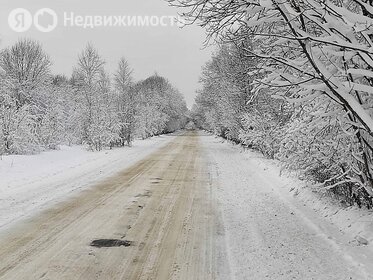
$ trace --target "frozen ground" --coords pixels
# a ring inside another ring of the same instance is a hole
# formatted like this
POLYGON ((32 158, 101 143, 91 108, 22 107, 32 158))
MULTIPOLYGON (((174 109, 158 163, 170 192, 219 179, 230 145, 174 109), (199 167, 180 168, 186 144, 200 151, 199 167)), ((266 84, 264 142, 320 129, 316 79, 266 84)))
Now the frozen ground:
POLYGON ((23 218, 29 217, 50 206, 90 186, 94 183, 118 172, 136 163, 173 139, 176 136, 166 135, 143 140, 136 140, 131 148, 127 147, 119 148, 97 152, 93 152, 87 151, 83 146, 62 146, 60 150, 44 152, 38 155, 4 156, 0 158, 0 230, 23 218))
POLYGON ((327 201, 320 201, 317 195, 302 188, 303 183, 297 180, 280 176, 280 169, 273 161, 265 159, 259 154, 242 148, 212 136, 202 136, 201 141, 210 163, 211 173, 218 186, 216 192, 219 210, 223 216, 224 232, 232 279, 333 279, 337 280, 348 279, 373 279, 372 265, 373 261, 372 247, 361 244, 355 238, 356 234, 363 236, 372 244, 372 213, 355 209, 346 209, 336 213, 336 208, 327 201), (298 197, 293 196, 297 189, 298 197))

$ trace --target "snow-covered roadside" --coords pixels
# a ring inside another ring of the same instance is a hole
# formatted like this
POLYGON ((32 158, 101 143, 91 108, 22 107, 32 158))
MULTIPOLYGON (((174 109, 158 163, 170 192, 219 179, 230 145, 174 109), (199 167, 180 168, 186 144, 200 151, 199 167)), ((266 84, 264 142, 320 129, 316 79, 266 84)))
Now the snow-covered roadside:
POLYGON ((3 156, 0 160, 0 230, 4 229, 23 218, 29 217, 50 206, 90 186, 96 182, 116 173, 137 162, 169 142, 177 136, 171 135, 163 135, 144 140, 136 140, 131 147, 126 147, 96 152, 87 151, 83 146, 61 147, 61 150, 44 152, 38 155, 20 156, 3 156))
POLYGON ((300 185, 298 184, 288 190, 301 201, 310 207, 321 216, 323 217, 331 223, 336 225, 342 232, 350 236, 350 243, 357 245, 368 245, 373 251, 373 210, 360 209, 356 206, 343 206, 325 195, 312 190, 313 189, 306 185, 300 185))
POLYGON ((340 232, 346 235, 351 245, 366 245, 373 251, 373 210, 364 209, 360 209, 356 206, 344 207, 336 201, 311 187, 306 182, 298 180, 292 175, 283 171, 281 172, 280 164, 276 161, 264 158, 261 154, 245 149, 241 148, 244 157, 254 163, 266 173, 270 173, 277 177, 281 174, 281 179, 282 183, 277 191, 280 191, 282 195, 293 202, 291 203, 301 204, 312 210, 338 228, 340 232))
MULTIPOLYGON (((229 143, 223 139, 201 133, 201 141, 209 159, 212 176, 218 184, 216 195, 223 218, 232 273, 232 279, 247 279, 248 274, 253 279, 373 279, 373 270, 370 264, 373 262, 372 245, 365 246, 358 243, 355 238, 356 233, 362 230, 361 224, 357 222, 346 227, 349 218, 354 219, 364 212, 355 209, 341 210, 339 215, 320 215, 321 211, 337 212, 332 204, 325 205, 325 201, 315 203, 318 199, 317 195, 303 188, 304 183, 298 180, 284 176, 280 176, 280 168, 274 161, 263 158, 260 154, 229 143)), ((373 241, 368 233, 373 223, 372 214, 364 211, 365 232, 359 232, 372 243, 373 241)))

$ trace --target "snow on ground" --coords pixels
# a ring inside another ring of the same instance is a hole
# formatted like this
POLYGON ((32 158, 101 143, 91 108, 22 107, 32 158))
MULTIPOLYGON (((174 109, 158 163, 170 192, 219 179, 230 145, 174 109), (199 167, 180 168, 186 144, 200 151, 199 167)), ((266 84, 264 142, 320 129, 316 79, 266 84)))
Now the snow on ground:
MULTIPOLYGON (((259 154, 242 148, 205 133, 200 133, 200 140, 203 146, 202 150, 209 163, 211 176, 218 187, 215 192, 224 227, 219 234, 229 260, 231 279, 337 279, 373 279, 373 247, 373 225, 372 212, 351 207, 340 208, 304 187, 304 183, 293 178, 279 177, 280 169, 275 161, 265 159, 259 154), (366 246, 355 238, 356 234, 370 243, 366 246)), ((133 147, 95 152, 88 152, 82 147, 62 147, 60 151, 53 151, 31 156, 3 156, 0 161, 0 231, 23 218, 31 216, 54 204, 135 163, 175 138, 175 136, 162 136, 142 141, 136 141, 133 147)))
MULTIPOLYGON (((355 219, 357 215, 362 215, 363 211, 347 209, 339 211, 342 215, 320 215, 324 209, 333 209, 332 205, 326 206, 324 201, 315 204, 318 198, 313 192, 302 191, 304 183, 293 178, 280 176, 280 169, 275 161, 266 159, 258 153, 253 152, 227 142, 219 138, 201 133, 201 140, 211 167, 211 173, 218 186, 216 194, 223 221, 231 272, 231 279, 313 279, 333 279, 337 280, 348 279, 373 279, 373 255, 371 245, 365 246, 357 243, 353 235, 362 230, 361 224, 348 221, 348 219, 355 219), (294 196, 294 187, 300 189, 299 195, 294 196), (347 221, 350 227, 344 227, 347 221)), ((368 229, 372 230, 372 213, 365 211, 365 235, 368 229)), ((365 236, 372 243, 371 237, 365 236)))
POLYGON ((290 191, 295 196, 309 206, 321 216, 322 216, 331 223, 336 225, 341 231, 347 234, 351 237, 350 243, 358 245, 366 245, 366 242, 373 251, 373 210, 360 209, 356 206, 344 206, 341 204, 336 203, 336 201, 322 193, 315 193, 309 186, 306 185, 302 186, 298 186, 290 191))
POLYGON ((176 137, 172 135, 165 135, 143 140, 136 140, 132 147, 117 148, 110 150, 105 150, 98 152, 93 152, 87 151, 83 146, 62 146, 60 150, 44 152, 37 155, 20 155, 2 156, 0 159, 0 230, 4 229, 22 218, 29 217, 50 206, 92 185, 92 184, 126 168, 139 161, 159 148, 172 140, 176 137))

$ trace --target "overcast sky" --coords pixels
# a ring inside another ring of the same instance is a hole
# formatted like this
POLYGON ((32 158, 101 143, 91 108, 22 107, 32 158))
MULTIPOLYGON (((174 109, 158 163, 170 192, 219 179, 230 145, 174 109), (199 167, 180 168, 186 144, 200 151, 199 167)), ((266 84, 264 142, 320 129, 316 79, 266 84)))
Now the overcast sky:
POLYGON ((53 72, 70 75, 73 67, 76 63, 78 55, 88 42, 92 42, 95 47, 106 61, 106 69, 113 73, 121 56, 125 56, 134 70, 134 75, 137 80, 143 79, 155 73, 164 76, 182 92, 187 100, 188 106, 192 105, 198 83, 201 67, 209 58, 211 54, 211 48, 204 49, 203 44, 205 37, 204 30, 197 26, 188 26, 181 29, 177 26, 157 27, 105 27, 87 28, 64 26, 63 21, 63 14, 72 12, 76 15, 115 15, 132 16, 136 15, 146 16, 176 16, 178 11, 162 0, 105 0, 101 1, 95 0, 62 0, 58 1, 42 0, 17 0, 9 1, 1 0, 0 8, 1 30, 0 28, 1 48, 11 45, 20 38, 25 37, 35 39, 41 42, 46 52, 50 55, 53 62, 53 72), (8 26, 8 15, 14 8, 24 8, 34 13, 41 8, 51 8, 58 14, 58 26, 52 32, 44 33, 37 30, 33 26, 27 31, 23 33, 17 33, 8 26))

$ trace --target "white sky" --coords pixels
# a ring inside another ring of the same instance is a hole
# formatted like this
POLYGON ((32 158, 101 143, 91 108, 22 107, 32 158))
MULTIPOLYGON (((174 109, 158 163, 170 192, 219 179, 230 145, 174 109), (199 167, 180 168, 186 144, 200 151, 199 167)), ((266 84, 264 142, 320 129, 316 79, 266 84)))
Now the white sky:
POLYGON ((106 0, 100 1, 94 0, 62 0, 58 1, 44 0, 0 0, 0 28, 1 48, 11 45, 20 38, 25 37, 35 39, 42 43, 45 50, 50 56, 53 63, 52 72, 70 75, 73 67, 76 63, 78 55, 88 42, 92 42, 107 63, 106 68, 109 72, 113 73, 121 56, 125 56, 134 70, 134 75, 137 80, 146 78, 156 72, 170 80, 184 95, 190 108, 193 103, 195 91, 198 87, 198 79, 201 71, 201 67, 209 58, 211 54, 211 48, 203 50, 203 44, 205 37, 204 30, 197 26, 188 26, 182 29, 175 26, 161 27, 103 27, 91 29, 84 29, 80 27, 63 27, 63 12, 84 15, 119 15, 130 16, 137 15, 176 16, 178 11, 162 0, 106 0), (32 27, 29 31, 22 33, 14 32, 8 25, 8 13, 15 8, 24 8, 33 13, 42 8, 50 8, 57 12, 59 23, 57 28, 49 33, 43 33, 32 27))

